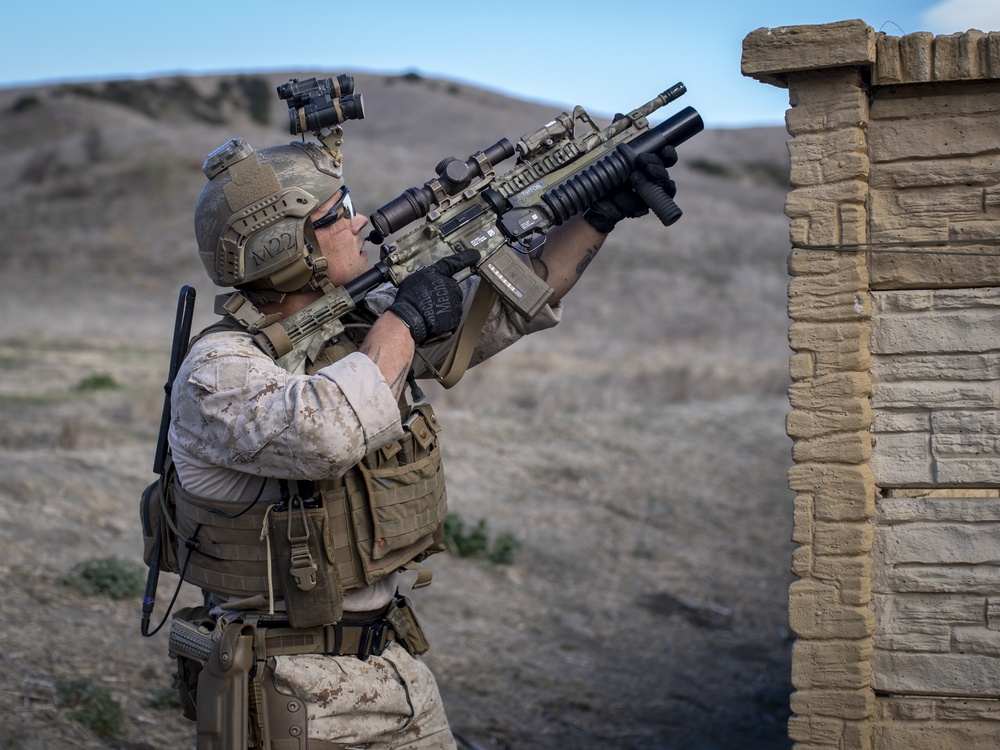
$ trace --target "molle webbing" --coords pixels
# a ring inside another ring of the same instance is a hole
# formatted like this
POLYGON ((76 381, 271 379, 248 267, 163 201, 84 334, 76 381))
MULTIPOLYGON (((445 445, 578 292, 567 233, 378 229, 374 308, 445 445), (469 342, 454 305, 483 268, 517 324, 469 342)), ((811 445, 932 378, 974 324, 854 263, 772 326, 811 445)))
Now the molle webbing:
MULTIPOLYGON (((189 583, 223 595, 244 598, 260 595, 277 599, 283 597, 283 587, 274 548, 269 549, 266 537, 262 539, 264 520, 272 503, 262 502, 233 519, 212 511, 218 508, 218 501, 201 498, 175 486, 178 526, 182 536, 178 542, 178 553, 182 566, 189 553, 186 540, 196 538, 198 544, 191 551, 184 577, 189 583), (268 588, 269 556, 271 589, 268 588)), ((343 480, 336 479, 327 481, 330 492, 324 499, 330 523, 326 525, 327 541, 332 544, 339 574, 346 590, 364 585, 364 572, 352 564, 358 555, 352 553, 345 523, 336 523, 336 518, 346 518, 346 496, 343 480)), ((234 503, 234 513, 243 509, 234 503)))
MULTIPOLYGON (((219 502, 192 495, 175 484, 172 489, 175 493, 177 521, 180 536, 178 540, 178 556, 186 581, 207 590, 228 596, 246 597, 268 593, 268 551, 266 543, 261 540, 261 531, 269 503, 260 502, 236 518, 229 518, 217 512, 219 502), (190 550, 188 540, 195 540, 195 547, 190 550)), ((272 564, 270 579, 275 596, 280 596, 282 588, 276 567, 272 564)), ((243 506, 232 503, 233 514, 243 511, 243 506)))
POLYGON ((327 511, 329 539, 332 545, 336 568, 341 584, 346 591, 367 586, 367 578, 355 545, 356 534, 354 530, 358 520, 355 515, 353 524, 349 519, 349 496, 364 491, 356 468, 352 468, 341 478, 330 479, 319 482, 320 493, 327 511))
POLYGON ((438 541, 436 537, 447 510, 443 471, 436 436, 439 429, 436 418, 428 405, 417 407, 405 426, 406 434, 402 441, 388 445, 368 456, 341 479, 320 481, 320 490, 330 523, 334 553, 341 582, 346 590, 372 584, 416 559, 421 559, 438 541))
MULTIPOLYGON (((370 585, 412 562, 441 549, 441 525, 448 509, 438 439, 439 425, 430 406, 417 407, 405 425, 405 438, 374 452, 340 478, 325 479, 317 483, 328 523, 323 526, 324 543, 332 549, 336 573, 344 592, 370 585)), ((197 497, 174 484, 179 532, 178 554, 182 567, 189 554, 187 539, 197 539, 184 575, 186 581, 221 595, 244 598, 260 594, 278 599, 284 594, 275 550, 260 535, 270 503, 260 502, 234 519, 218 513, 218 501, 197 497)), ((243 509, 234 502, 233 514, 243 509)))

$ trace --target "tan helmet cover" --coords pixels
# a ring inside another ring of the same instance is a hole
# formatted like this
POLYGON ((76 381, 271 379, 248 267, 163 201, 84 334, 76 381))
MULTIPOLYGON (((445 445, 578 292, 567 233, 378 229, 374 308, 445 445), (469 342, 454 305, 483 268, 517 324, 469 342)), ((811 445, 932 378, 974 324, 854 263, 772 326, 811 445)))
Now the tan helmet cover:
POLYGON ((209 181, 202 191, 195 212, 195 230, 201 259, 211 279, 218 286, 238 286, 260 279, 267 279, 273 289, 283 292, 295 291, 306 286, 313 275, 312 244, 306 240, 313 235, 308 216, 343 187, 342 170, 320 146, 305 141, 255 151, 242 138, 228 142, 207 157, 203 169, 209 181))

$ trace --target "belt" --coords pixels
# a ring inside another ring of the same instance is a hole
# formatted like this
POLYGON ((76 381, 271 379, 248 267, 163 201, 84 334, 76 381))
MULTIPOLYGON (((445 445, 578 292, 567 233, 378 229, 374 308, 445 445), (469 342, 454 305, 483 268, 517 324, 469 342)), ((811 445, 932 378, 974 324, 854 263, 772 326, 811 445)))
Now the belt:
POLYGON ((370 655, 380 655, 388 645, 397 639, 398 629, 390 619, 394 607, 391 605, 380 613, 367 613, 367 619, 352 619, 352 613, 345 613, 345 619, 333 624, 303 628, 291 628, 286 621, 259 621, 256 626, 263 630, 266 656, 314 654, 341 656, 354 656, 365 661, 370 655))

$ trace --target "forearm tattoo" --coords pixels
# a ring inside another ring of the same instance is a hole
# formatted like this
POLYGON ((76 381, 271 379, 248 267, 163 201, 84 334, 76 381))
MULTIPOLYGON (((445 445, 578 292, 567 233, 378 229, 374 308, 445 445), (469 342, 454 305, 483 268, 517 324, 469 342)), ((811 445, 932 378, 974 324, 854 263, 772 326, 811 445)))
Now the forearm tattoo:
POLYGON ((587 250, 584 256, 577 265, 576 270, 577 277, 581 277, 589 265, 593 260, 600 248, 600 245, 594 245, 587 250))
MULTIPOLYGON (((388 384, 393 394, 397 397, 401 394, 406 381, 406 375, 408 371, 409 367, 404 367, 388 384)), ((374 346, 365 342, 358 351, 367 356, 377 365, 379 365, 381 350, 381 346, 374 346)))
POLYGON ((406 375, 409 368, 404 368, 389 384, 392 393, 398 398, 402 393, 406 380, 406 375))
MULTIPOLYGON (((602 241, 592 245, 585 250, 573 270, 576 278, 572 278, 569 268, 563 269, 563 255, 556 256, 555 271, 558 277, 553 283, 558 284, 568 283, 570 287, 576 283, 591 263, 601 247, 602 241), (566 278, 562 279, 565 273, 566 278)), ((535 274, 542 280, 548 282, 550 278, 550 268, 543 258, 547 244, 543 243, 532 251, 529 255, 532 268, 535 274)))

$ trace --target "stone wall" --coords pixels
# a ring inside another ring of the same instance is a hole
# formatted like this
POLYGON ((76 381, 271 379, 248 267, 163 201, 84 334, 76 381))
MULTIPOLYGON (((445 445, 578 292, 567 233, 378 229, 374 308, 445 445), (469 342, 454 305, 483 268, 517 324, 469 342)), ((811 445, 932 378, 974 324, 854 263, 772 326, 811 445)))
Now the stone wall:
POLYGON ((788 432, 794 442, 789 484, 795 492, 792 566, 797 578, 789 593, 789 621, 794 632, 791 736, 798 750, 864 748, 884 750, 1000 747, 1000 333, 1000 34, 974 31, 940 38, 921 33, 897 38, 878 34, 861 20, 834 24, 757 30, 744 40, 743 73, 789 90, 788 128, 792 171, 785 211, 790 220, 789 340, 791 345, 788 432))

